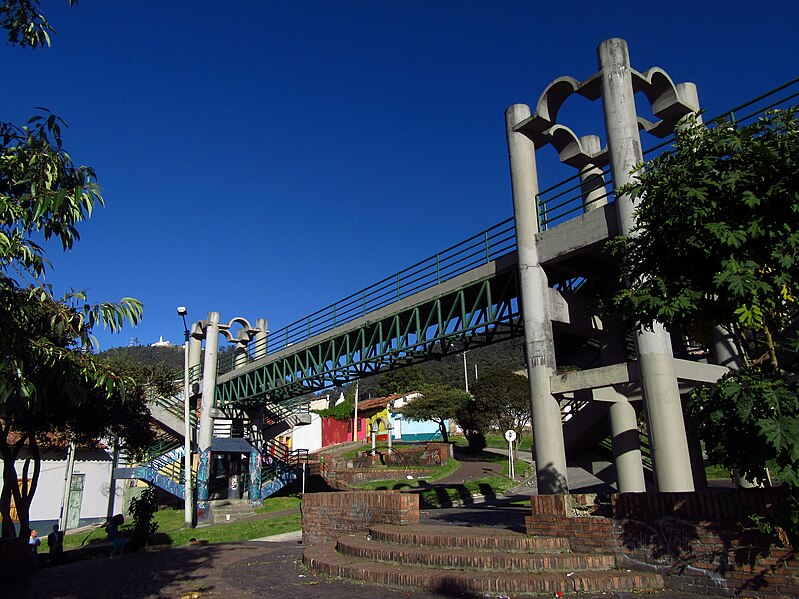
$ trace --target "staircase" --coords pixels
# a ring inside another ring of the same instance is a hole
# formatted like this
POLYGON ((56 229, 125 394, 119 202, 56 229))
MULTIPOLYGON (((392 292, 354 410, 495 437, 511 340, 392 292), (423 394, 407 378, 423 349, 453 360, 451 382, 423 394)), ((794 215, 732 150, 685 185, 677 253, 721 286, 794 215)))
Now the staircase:
POLYGON ((263 407, 265 425, 263 431, 264 438, 273 438, 285 432, 294 426, 310 424, 312 416, 309 410, 310 404, 308 399, 302 397, 280 403, 276 403, 266 402, 263 407))
POLYGON ((435 592, 477 594, 501 593, 546 594, 615 591, 644 591, 662 588, 663 580, 660 574, 617 569, 615 556, 608 554, 571 552, 566 538, 531 536, 495 528, 419 525, 412 526, 374 525, 366 532, 345 535, 332 543, 323 543, 309 547, 303 554, 303 563, 314 572, 356 580, 395 586, 424 588, 435 592))
POLYGON ((291 451, 284 445, 271 438, 266 444, 262 453, 263 459, 261 474, 261 499, 265 498, 275 493, 297 479, 301 474, 302 465, 308 463, 308 450, 295 450, 291 451))
POLYGON ((166 438, 159 438, 149 449, 146 455, 139 463, 129 464, 126 455, 120 455, 119 461, 122 465, 114 469, 114 479, 136 479, 146 481, 182 499, 185 495, 184 461, 185 451, 182 441, 166 438))
POLYGON ((255 509, 252 503, 249 499, 221 499, 210 501, 213 524, 216 524, 244 519, 255 515, 255 509))
MULTIPOLYGON (((224 410, 214 409, 214 446, 225 446, 214 451, 239 451, 248 454, 253 446, 258 447, 261 454, 261 498, 268 497, 297 479, 302 464, 307 461, 307 451, 289 451, 287 447, 273 438, 297 425, 310 424, 309 400, 299 398, 278 404, 266 403, 263 407, 263 424, 252 421, 247 413, 237 409, 224 410), (249 422, 245 433, 240 425, 244 422, 249 422), (244 448, 234 447, 236 441, 244 448)), ((183 393, 165 397, 151 388, 148 403, 153 420, 163 432, 139 462, 129 463, 125 455, 120 457, 120 466, 114 469, 114 478, 144 480, 182 499, 185 495, 184 461, 185 449, 183 441, 185 433, 183 393)), ((192 449, 196 452, 196 438, 198 426, 198 415, 192 410, 190 417, 192 449)), ((200 373, 192 371, 191 380, 196 387, 200 373)))

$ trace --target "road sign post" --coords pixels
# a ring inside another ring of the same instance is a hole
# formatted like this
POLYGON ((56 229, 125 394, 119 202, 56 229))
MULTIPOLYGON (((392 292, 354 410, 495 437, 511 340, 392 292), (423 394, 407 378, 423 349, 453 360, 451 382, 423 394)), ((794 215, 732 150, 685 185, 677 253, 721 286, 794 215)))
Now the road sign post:
POLYGON ((511 479, 515 479, 515 475, 513 447, 513 443, 516 438, 516 434, 515 431, 508 429, 504 435, 509 444, 509 471, 511 479))

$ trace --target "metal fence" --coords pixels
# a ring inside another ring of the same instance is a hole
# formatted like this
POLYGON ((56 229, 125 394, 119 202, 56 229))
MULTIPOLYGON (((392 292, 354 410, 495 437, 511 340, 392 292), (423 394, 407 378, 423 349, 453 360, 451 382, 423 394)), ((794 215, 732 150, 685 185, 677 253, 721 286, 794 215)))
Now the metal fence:
MULTIPOLYGON (((424 290, 432 287, 516 250, 515 223, 511 217, 445 250, 438 253, 345 298, 269 334, 265 342, 250 342, 246 349, 246 362, 256 357, 271 354, 328 331, 424 290)), ((591 202, 584 203, 584 191, 579 173, 540 192, 537 199, 540 230, 551 228, 601 204, 613 202, 613 182, 608 165, 602 171, 602 180, 597 173, 592 185, 595 190, 603 189, 602 193, 593 193, 591 202)), ((796 103, 799 96, 799 77, 775 89, 723 113, 707 122, 711 127, 725 120, 738 124, 747 124, 770 110, 788 107, 796 103)), ((233 351, 220 355, 219 373, 231 371, 238 360, 233 351)), ((670 151, 674 140, 673 136, 644 152, 645 157, 650 158, 659 153, 670 151)))

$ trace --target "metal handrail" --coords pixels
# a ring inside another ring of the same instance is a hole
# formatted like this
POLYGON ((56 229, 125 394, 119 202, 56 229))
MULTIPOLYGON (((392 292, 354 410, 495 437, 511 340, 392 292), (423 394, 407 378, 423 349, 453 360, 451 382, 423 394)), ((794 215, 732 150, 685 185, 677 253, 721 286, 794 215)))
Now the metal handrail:
MULTIPOLYGON (((247 347, 248 360, 252 360, 258 354, 271 354, 312 337, 329 331, 334 328, 469 271, 515 251, 514 219, 511 217, 473 236, 341 300, 269 334, 266 348, 252 341, 247 347)), ((229 359, 219 361, 219 373, 229 372, 235 362, 232 355, 229 359)))
MULTIPOLYGON (((467 239, 349 296, 269 334, 266 341, 251 342, 246 349, 248 362, 257 355, 269 355, 315 336, 322 334, 418 292, 432 287, 516 250, 514 216, 503 221, 467 239)), ((581 194, 571 196, 555 205, 548 204, 579 188, 578 173, 538 193, 539 226, 544 229, 568 220, 586 209, 581 194)), ((743 104, 723 113, 710 123, 726 118, 737 123, 785 103, 799 95, 799 91, 778 99, 773 99, 776 94, 799 83, 798 77, 743 104), (745 117, 736 118, 735 113, 754 105, 768 98, 770 102, 745 117)), ((613 183, 606 166, 603 170, 607 192, 601 197, 609 203, 615 200, 613 183)), ((219 374, 231 371, 235 363, 234 355, 219 360, 218 369, 219 374)), ((673 141, 673 137, 659 144, 653 149, 663 149, 673 141)))
MULTIPOLYGON (((539 214, 539 222, 542 229, 546 229, 572 218, 585 209, 582 196, 578 193, 562 199, 566 195, 579 189, 579 172, 570 177, 540 192, 537 198, 539 214)), ((799 97, 799 90, 790 90, 792 86, 799 84, 799 76, 786 83, 722 113, 716 117, 708 120, 708 126, 714 126, 723 121, 729 121, 735 124, 743 123, 772 109, 783 106, 799 97), (788 94, 777 95, 788 89, 788 94), (743 111, 748 111, 743 116, 739 115, 743 111)), ((650 156, 662 151, 668 151, 674 140, 674 135, 671 135, 643 152, 644 156, 650 156)), ((602 169, 606 187, 609 191, 604 195, 609 203, 614 201, 613 190, 615 189, 607 166, 602 169)))

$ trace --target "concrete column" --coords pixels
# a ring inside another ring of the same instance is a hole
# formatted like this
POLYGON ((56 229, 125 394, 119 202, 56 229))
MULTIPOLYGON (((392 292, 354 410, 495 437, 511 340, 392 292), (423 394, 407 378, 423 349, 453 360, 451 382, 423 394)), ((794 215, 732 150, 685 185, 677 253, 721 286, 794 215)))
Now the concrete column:
POLYGON ((257 360, 267 355, 268 339, 268 323, 267 319, 261 318, 256 320, 256 327, 258 331, 255 335, 254 339, 253 356, 253 360, 257 360))
POLYGON ((206 330, 206 338, 204 362, 204 373, 202 383, 201 412, 198 440, 197 499, 197 524, 203 524, 211 521, 208 485, 210 476, 211 460, 211 448, 213 441, 213 420, 211 414, 215 395, 219 332, 219 322, 220 316, 218 312, 209 312, 206 330))
POLYGON ((539 231, 536 198, 538 186, 534 144, 528 137, 513 130, 516 125, 530 116, 529 106, 517 104, 508 108, 505 113, 513 200, 520 279, 521 303, 525 335, 525 356, 531 395, 533 428, 538 490, 540 494, 568 493, 567 472, 560 407, 551 393, 550 378, 555 369, 554 341, 548 303, 549 286, 546 274, 539 263, 536 235, 539 231))
POLYGON ((202 327, 202 323, 199 322, 192 326, 192 330, 189 341, 189 369, 191 374, 190 383, 199 382, 201 378, 200 367, 203 358, 202 345, 203 339, 205 335, 202 327))
MULTIPOLYGON (((694 491, 691 466, 671 343, 668 334, 660 323, 654 322, 652 331, 638 331, 636 337, 643 393, 649 422, 650 439, 659 492, 694 491)), ((609 152, 615 190, 632 180, 631 171, 644 160, 638 130, 630 63, 626 42, 616 37, 602 42, 598 48, 604 113, 609 152)), ((616 205, 621 232, 629 235, 634 225, 634 204, 629 196, 616 196, 616 205)))
MULTIPOLYGON (((637 419, 637 415, 628 398, 616 389, 611 387, 606 390, 615 400, 609 411, 611 426, 613 449, 617 487, 619 492, 645 492, 646 488, 637 419)), ((601 340, 600 351, 603 366, 625 362, 624 339, 614 336, 601 340)))
MULTIPOLYGON (((261 494, 262 458, 260 449, 255 441, 256 435, 252 434, 251 439, 253 447, 250 453, 249 462, 249 498, 254 506, 262 505, 263 500, 261 494)), ((253 360, 257 360, 266 356, 268 347, 268 319, 260 318, 256 320, 256 327, 258 330, 254 337, 253 360)), ((251 425, 250 430, 255 433, 256 426, 251 425)), ((259 419, 263 420, 263 414, 261 410, 259 419)))
MULTIPOLYGON (((588 164, 580 170, 581 191, 584 213, 608 204, 604 177, 602 169, 592 164, 588 164)), ((601 145, 599 137, 595 135, 588 135, 580 138, 580 142, 583 149, 586 153, 592 154, 596 154, 601 151, 601 145)))
POLYGON ((234 350, 234 370, 245 366, 248 362, 247 345, 246 341, 240 341, 239 343, 238 341, 234 350))
POLYGON ((614 459, 617 477, 617 485, 619 493, 632 492, 642 492, 646 491, 640 447, 639 435, 635 410, 627 399, 620 396, 618 401, 611 404, 610 413, 614 459))

